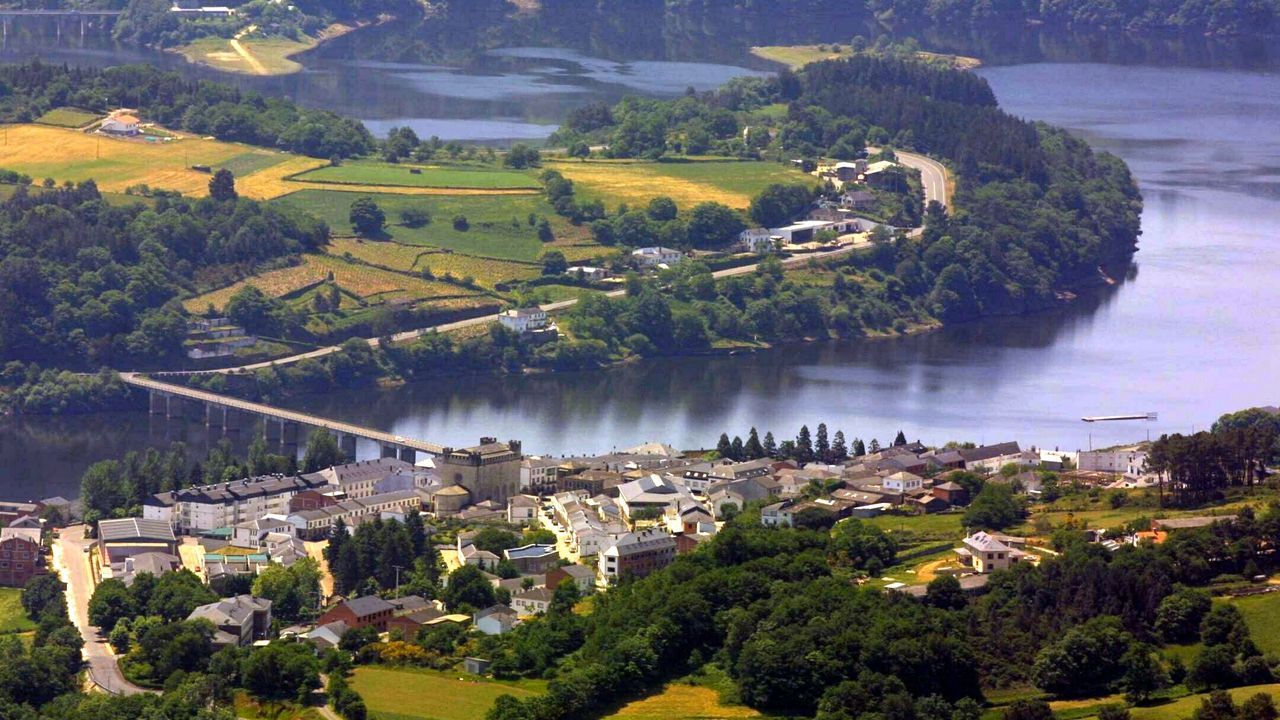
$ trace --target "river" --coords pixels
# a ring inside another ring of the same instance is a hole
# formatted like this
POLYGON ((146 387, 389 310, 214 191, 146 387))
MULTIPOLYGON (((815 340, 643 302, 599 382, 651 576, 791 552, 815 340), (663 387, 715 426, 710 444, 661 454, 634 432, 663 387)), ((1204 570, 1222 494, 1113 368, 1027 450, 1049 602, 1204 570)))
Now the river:
MULTIPOLYGON (((889 440, 899 429, 925 442, 1018 440, 1025 444, 1080 449, 1205 427, 1222 412, 1280 400, 1280 337, 1274 308, 1280 307, 1277 239, 1280 228, 1280 75, 1264 70, 1125 64, 1033 62, 982 69, 1004 108, 1016 114, 1066 127, 1129 162, 1146 197, 1141 248, 1130 276, 1055 312, 985 321, 909 338, 796 345, 735 357, 663 359, 592 373, 452 379, 375 392, 366 390, 295 399, 293 406, 446 444, 472 443, 482 435, 521 439, 527 452, 559 454, 605 451, 656 439, 684 447, 713 445, 721 431, 745 435, 752 424, 782 438, 821 421, 853 438, 889 440), (1085 425, 1081 415, 1159 412, 1157 421, 1085 425)), ((497 75, 480 97, 469 100, 474 118, 442 118, 425 99, 419 111, 397 109, 382 119, 429 128, 442 119, 538 125, 530 117, 554 118, 568 105, 631 90, 666 95, 695 80, 690 66, 647 65, 639 74, 625 62, 596 60, 575 52, 516 51, 491 55, 497 63, 516 55, 520 67, 500 71, 364 65, 350 72, 402 75, 423 97, 474 92, 457 86, 457 75, 497 75)), ((201 429, 174 427, 137 412, 82 418, 33 418, 0 422, 0 498, 74 493, 81 470, 92 460, 118 456, 128 449, 186 439, 197 453, 208 440, 201 429)), ((709 82, 750 70, 719 63, 695 63, 709 82)))

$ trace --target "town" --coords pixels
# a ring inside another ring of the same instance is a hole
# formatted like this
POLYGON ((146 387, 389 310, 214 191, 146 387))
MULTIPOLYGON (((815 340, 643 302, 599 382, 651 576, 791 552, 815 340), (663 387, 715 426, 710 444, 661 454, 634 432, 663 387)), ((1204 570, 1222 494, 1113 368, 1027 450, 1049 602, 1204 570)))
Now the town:
MULTIPOLYGON (((393 456, 342 463, 299 474, 271 473, 146 495, 134 516, 101 517, 66 498, 0 504, 0 586, 32 588, 49 576, 65 582, 69 618, 84 636, 88 682, 111 693, 144 692, 166 677, 144 642, 142 600, 164 591, 170 621, 206 622, 208 648, 306 647, 310 653, 357 652, 356 659, 382 656, 381 665, 418 664, 479 678, 512 675, 496 639, 573 607, 587 613, 593 597, 616 592, 709 545, 730 523, 748 518, 766 533, 803 529, 829 532, 836 541, 870 532, 882 540, 848 540, 860 548, 847 583, 929 601, 946 581, 962 594, 982 593, 994 574, 1022 565, 1036 566, 1062 553, 1061 531, 1071 530, 1109 554, 1129 546, 1157 546, 1182 533, 1229 525, 1252 509, 1237 502, 1207 510, 1155 507, 1148 501, 1178 485, 1150 442, 1089 452, 1050 450, 1009 442, 928 447, 898 435, 890 445, 847 441, 820 424, 814 437, 806 426, 794 440, 723 438, 715 450, 681 451, 657 441, 599 456, 557 457, 524 454, 521 442, 484 437, 472 448, 446 448, 411 461, 393 456)), ((1247 598, 1278 588, 1250 577, 1230 592, 1247 598)), ((369 691, 371 674, 356 674, 357 688, 369 691)), ((330 690, 330 701, 353 703, 343 692, 330 690)), ((389 708, 376 689, 366 702, 389 708)))

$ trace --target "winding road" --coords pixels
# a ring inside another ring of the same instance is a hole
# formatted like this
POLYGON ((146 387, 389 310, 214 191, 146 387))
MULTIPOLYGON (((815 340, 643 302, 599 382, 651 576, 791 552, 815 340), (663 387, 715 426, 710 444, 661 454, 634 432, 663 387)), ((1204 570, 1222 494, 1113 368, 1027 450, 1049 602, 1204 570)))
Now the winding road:
MULTIPOLYGON (((920 171, 926 201, 937 201, 945 207, 949 204, 948 172, 942 164, 924 155, 896 150, 898 161, 904 165, 920 171)), ((332 354, 340 350, 340 346, 333 345, 273 360, 222 369, 166 372, 170 375, 219 374, 238 374, 279 365, 285 365, 332 354)), ((498 314, 492 314, 396 333, 390 338, 396 343, 414 340, 432 332, 445 332, 477 325, 486 325, 498 321, 498 314)), ((782 261, 786 267, 801 265, 813 260, 829 259, 866 247, 870 244, 863 241, 832 250, 796 256, 782 261)), ((713 272, 713 277, 720 278, 750 273, 757 269, 758 263, 713 272)), ((575 298, 541 305, 541 309, 549 313, 557 312, 571 307, 579 301, 575 298)), ((624 295, 624 289, 605 292, 606 298, 624 295)), ((371 347, 377 347, 381 341, 376 338, 370 338, 366 340, 371 347)), ((922 230, 916 227, 909 234, 917 237, 922 230)))

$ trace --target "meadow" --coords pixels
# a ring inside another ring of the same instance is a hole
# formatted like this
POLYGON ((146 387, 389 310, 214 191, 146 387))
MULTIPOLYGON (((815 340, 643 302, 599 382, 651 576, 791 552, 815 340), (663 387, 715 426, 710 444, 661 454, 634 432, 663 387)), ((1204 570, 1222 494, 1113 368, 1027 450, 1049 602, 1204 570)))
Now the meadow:
MULTIPOLYGON (((575 227, 556 214, 541 195, 450 195, 412 196, 374 193, 369 195, 387 215, 386 238, 401 244, 440 248, 471 256, 535 263, 549 247, 564 250, 566 246, 591 245, 590 231, 584 227, 575 227), (432 217, 430 223, 417 229, 398 224, 400 212, 409 208, 425 210, 432 217), (556 239, 553 243, 542 243, 526 220, 530 214, 548 219, 556 239), (469 226, 466 230, 455 229, 452 219, 460 215, 467 219, 469 226)), ((324 190, 303 190, 281 198, 278 202, 304 210, 327 222, 336 235, 350 234, 349 210, 355 195, 324 190)))
POLYGON ((421 273, 428 268, 435 277, 442 277, 447 274, 458 279, 470 277, 486 288, 493 288, 498 284, 508 281, 525 280, 540 276, 541 270, 538 265, 497 259, 476 257, 419 246, 405 245, 387 241, 372 241, 355 238, 340 238, 332 241, 327 249, 330 254, 341 257, 348 255, 367 263, 400 271, 421 273))
POLYGON ((326 166, 298 175, 295 179, 299 181, 320 183, 470 189, 525 189, 536 190, 540 187, 536 179, 528 174, 500 169, 471 166, 432 166, 384 163, 365 161, 351 161, 335 166, 326 166))
MULTIPOLYGON (((1183 720, 1192 716, 1203 700, 1208 697, 1208 693, 1191 694, 1163 703, 1129 708, 1132 720, 1183 720)), ((1261 692, 1275 696, 1280 692, 1280 683, 1233 688, 1227 691, 1237 703, 1241 703, 1253 695, 1261 692)))
POLYGON ((1252 639, 1263 653, 1280 653, 1280 593, 1267 593, 1256 595, 1228 599, 1220 601, 1234 605, 1241 611, 1249 628, 1252 639))
POLYGON ((771 162, 704 159, 650 162, 605 160, 547 162, 547 167, 554 169, 575 183, 575 192, 582 200, 600 199, 611 209, 618 204, 641 205, 658 196, 670 196, 683 210, 705 201, 719 202, 734 208, 745 209, 759 192, 769 185, 794 183, 817 184, 814 178, 790 166, 771 162))
MULTIPOLYGON (((115 138, 44 125, 8 125, 0 135, 0 167, 27 174, 37 181, 50 177, 60 183, 67 180, 78 182, 93 179, 102 191, 121 192, 131 186, 141 184, 171 190, 198 197, 207 195, 210 174, 191 169, 191 165, 206 165, 214 169, 226 166, 255 169, 254 175, 279 175, 283 167, 298 172, 324 162, 305 158, 306 167, 292 167, 287 161, 291 156, 245 145, 190 137, 165 143, 115 138)), ((237 184, 243 194, 250 197, 274 197, 255 193, 253 185, 238 179, 237 184)))
POLYGON ((58 107, 47 112, 35 121, 40 124, 49 125, 66 128, 82 128, 91 124, 101 118, 100 114, 69 107, 58 107))
POLYGON ((350 685, 364 698, 371 720, 482 720, 499 695, 509 694, 521 699, 545 692, 546 682, 537 680, 503 681, 464 675, 461 671, 443 672, 370 666, 360 666, 354 672, 350 685))
POLYGON ((30 620, 21 604, 22 589, 18 588, 6 588, 0 588, 0 634, 21 633, 36 630, 36 624, 30 620))
POLYGON ((756 718, 763 717, 760 712, 747 706, 723 704, 717 692, 712 688, 671 682, 659 693, 627 703, 610 715, 605 716, 604 720, 725 720, 740 718, 756 718))

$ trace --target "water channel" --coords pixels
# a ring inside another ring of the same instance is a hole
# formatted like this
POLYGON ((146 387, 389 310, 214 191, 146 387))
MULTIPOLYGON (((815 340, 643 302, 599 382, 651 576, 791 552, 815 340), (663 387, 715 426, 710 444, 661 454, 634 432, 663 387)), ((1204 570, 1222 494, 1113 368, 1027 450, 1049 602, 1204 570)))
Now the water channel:
MULTIPOLYGON (((1058 311, 957 326, 933 334, 892 340, 818 343, 731 357, 665 359, 592 373, 454 379, 375 392, 365 390, 294 399, 294 407, 446 444, 473 443, 481 434, 522 440, 528 453, 591 453, 657 439, 684 447, 713 444, 721 431, 744 434, 751 425, 788 437, 802 424, 824 422, 851 437, 889 439, 899 429, 930 444, 956 439, 992 442, 1009 439, 1051 447, 1086 448, 1204 427, 1223 411, 1280 400, 1280 262, 1280 79, 1271 60, 1253 53, 1193 52, 1168 64, 1133 46, 1097 57, 1061 58, 1043 42, 1034 53, 1013 54, 980 71, 1009 112, 1069 128, 1129 162, 1146 197, 1141 246, 1134 271, 1117 286, 1096 290, 1058 311), (1158 411, 1157 423, 1082 424, 1081 415, 1158 411)), ((712 56, 605 60, 577 50, 517 48, 483 54, 462 69, 414 62, 377 62, 344 56, 307 58, 307 72, 260 86, 364 118, 373 129, 408 123, 424 133, 481 141, 544 136, 570 106, 629 93, 668 95, 764 69, 744 53, 735 65, 722 50, 712 56)), ((194 428, 172 427, 138 412, 87 417, 0 420, 0 498, 74 493, 84 466, 131 449, 185 439, 198 454, 209 439, 194 428)), ((137 59, 174 64, 167 55, 64 45, 40 53, 52 60, 101 65, 137 59)), ((0 57, 10 61, 31 52, 14 41, 0 57)))

